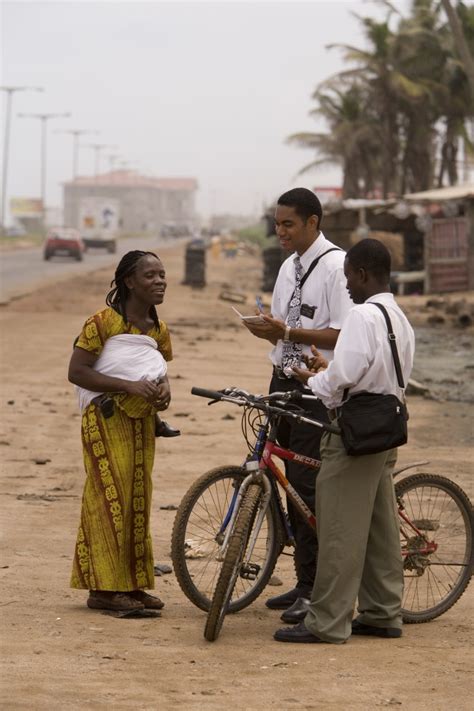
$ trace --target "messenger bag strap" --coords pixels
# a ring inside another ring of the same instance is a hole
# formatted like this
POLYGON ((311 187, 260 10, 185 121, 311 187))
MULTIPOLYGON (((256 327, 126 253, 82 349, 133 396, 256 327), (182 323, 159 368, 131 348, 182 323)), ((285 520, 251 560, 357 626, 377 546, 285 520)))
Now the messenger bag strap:
MULTIPOLYGON (((375 302, 371 302, 380 309, 384 316, 387 325, 389 342, 393 358, 399 387, 403 389, 405 388, 396 342, 396 337, 394 333, 390 318, 387 311, 383 305, 375 302)), ((343 392, 342 402, 344 403, 348 396, 349 388, 345 388, 343 392)))
POLYGON ((387 325, 389 342, 395 366, 397 377, 398 384, 400 388, 404 389, 405 388, 398 352, 396 344, 396 337, 394 333, 390 318, 386 309, 381 303, 371 302, 380 309, 384 316, 387 325))
POLYGON ((305 282, 311 273, 317 265, 321 258, 330 252, 337 251, 341 251, 341 249, 337 247, 334 247, 327 250, 322 254, 318 257, 313 260, 308 269, 301 279, 300 284, 300 288, 301 290, 305 282))

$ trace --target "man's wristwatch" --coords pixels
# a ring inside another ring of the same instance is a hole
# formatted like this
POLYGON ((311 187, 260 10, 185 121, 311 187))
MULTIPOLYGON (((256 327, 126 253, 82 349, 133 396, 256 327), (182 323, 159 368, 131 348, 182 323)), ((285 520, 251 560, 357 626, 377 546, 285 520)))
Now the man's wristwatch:
POLYGON ((285 325, 285 330, 283 340, 284 342, 288 342, 291 340, 290 337, 290 332, 291 328, 287 325, 286 327, 285 325))

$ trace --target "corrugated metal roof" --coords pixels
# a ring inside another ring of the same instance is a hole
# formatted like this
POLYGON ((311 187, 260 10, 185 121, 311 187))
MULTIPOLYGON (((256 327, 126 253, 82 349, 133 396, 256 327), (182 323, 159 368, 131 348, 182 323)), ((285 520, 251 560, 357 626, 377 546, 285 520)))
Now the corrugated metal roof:
POLYGON ((375 207, 381 207, 394 204, 396 199, 390 199, 386 200, 382 199, 370 199, 350 198, 342 201, 343 207, 347 209, 355 209, 375 207))
POLYGON ((404 195, 404 199, 409 201, 428 202, 438 202, 448 200, 458 200, 468 198, 474 198, 474 183, 469 183, 463 185, 453 186, 404 195))
POLYGON ((118 170, 96 176, 79 176, 75 180, 64 183, 69 186, 100 186, 123 187, 152 187, 160 190, 179 191, 194 191, 199 187, 196 178, 186 177, 155 177, 140 175, 134 171, 124 170, 118 170))

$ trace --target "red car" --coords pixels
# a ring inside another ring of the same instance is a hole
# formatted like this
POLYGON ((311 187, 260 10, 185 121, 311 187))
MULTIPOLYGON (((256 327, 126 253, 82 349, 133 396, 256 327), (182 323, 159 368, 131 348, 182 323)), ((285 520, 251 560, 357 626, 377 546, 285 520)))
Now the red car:
POLYGON ((55 255, 67 255, 72 257, 79 261, 83 260, 84 244, 78 230, 70 228, 53 228, 48 231, 44 247, 44 259, 48 260, 55 255))

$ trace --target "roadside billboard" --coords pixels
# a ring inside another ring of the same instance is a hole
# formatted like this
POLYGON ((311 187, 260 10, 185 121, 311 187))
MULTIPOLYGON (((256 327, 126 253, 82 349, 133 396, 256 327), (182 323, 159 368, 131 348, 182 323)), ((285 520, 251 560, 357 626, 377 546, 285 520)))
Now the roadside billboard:
POLYGON ((317 186, 312 189, 318 197, 321 203, 323 204, 334 201, 341 200, 342 198, 342 187, 328 186, 317 186))
POLYGON ((10 213, 12 217, 19 218, 41 218, 43 214, 43 204, 42 199, 21 197, 15 197, 10 199, 10 213))

